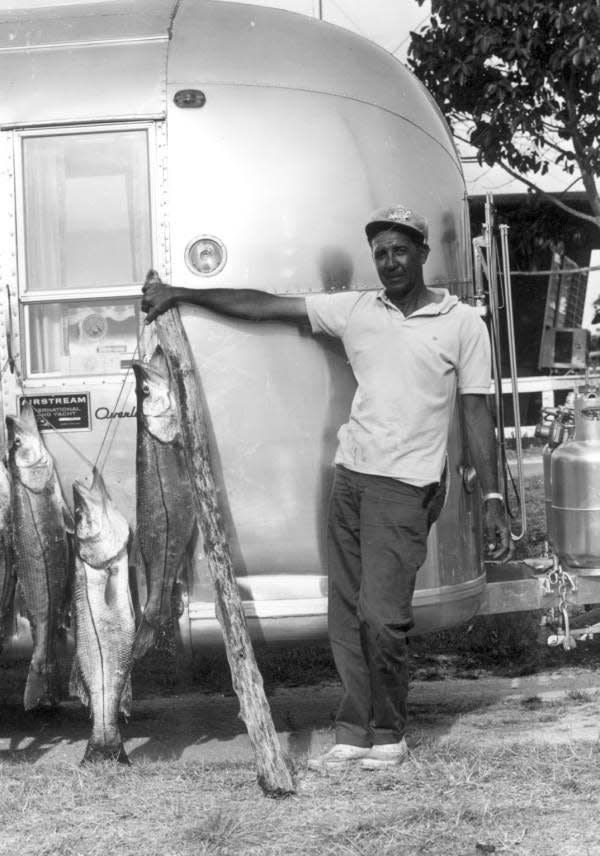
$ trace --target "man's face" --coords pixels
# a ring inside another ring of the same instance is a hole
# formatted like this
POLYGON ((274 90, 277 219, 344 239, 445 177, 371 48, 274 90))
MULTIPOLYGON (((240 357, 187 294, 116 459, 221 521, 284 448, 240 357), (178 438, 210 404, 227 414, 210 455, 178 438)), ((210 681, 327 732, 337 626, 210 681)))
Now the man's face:
POLYGON ((377 272, 388 296, 391 300, 404 298, 422 284, 422 267, 428 255, 428 248, 421 245, 407 233, 391 229, 377 234, 372 243, 372 253, 377 272))

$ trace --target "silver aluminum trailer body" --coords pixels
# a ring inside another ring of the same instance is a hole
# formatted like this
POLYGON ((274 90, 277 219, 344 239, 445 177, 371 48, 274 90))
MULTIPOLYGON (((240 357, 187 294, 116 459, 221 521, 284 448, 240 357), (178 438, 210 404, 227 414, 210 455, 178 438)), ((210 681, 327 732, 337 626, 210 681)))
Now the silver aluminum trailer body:
MULTIPOLYGON (((55 428, 44 433, 66 490, 98 460, 114 500, 135 526, 135 400, 129 364, 139 340, 139 291, 147 268, 156 267, 167 281, 195 288, 218 286, 251 287, 288 295, 379 287, 362 227, 372 209, 399 200, 430 220, 431 254, 426 267, 427 282, 471 299, 470 241, 465 184, 449 130, 427 92, 405 67, 380 48, 347 31, 296 14, 232 3, 114 0, 0 15, 0 72, 6 91, 0 106, 2 217, 0 260, 4 286, 1 342, 3 413, 16 412, 21 395, 30 396, 55 428), (222 252, 224 266, 208 277, 194 269, 198 247, 222 252)), ((355 383, 339 344, 284 325, 239 323, 187 307, 181 311, 207 397, 214 455, 234 561, 253 634, 267 640, 312 639, 325 634, 326 586, 324 526, 337 432, 349 409, 355 383)), ((469 619, 485 596, 477 496, 463 486, 464 442, 457 412, 450 439, 450 485, 447 506, 431 534, 427 561, 419 575, 414 604, 418 631, 423 632, 469 619)), ((219 637, 205 556, 198 544, 181 627, 184 642, 209 642, 219 637)))

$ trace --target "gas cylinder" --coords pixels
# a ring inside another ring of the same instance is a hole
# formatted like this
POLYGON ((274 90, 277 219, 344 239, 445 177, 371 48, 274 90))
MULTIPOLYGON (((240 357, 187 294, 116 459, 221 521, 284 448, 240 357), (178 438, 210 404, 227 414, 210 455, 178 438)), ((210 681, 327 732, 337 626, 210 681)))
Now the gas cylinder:
POLYGON ((574 424, 573 418, 575 393, 570 392, 563 406, 549 408, 544 408, 541 421, 536 428, 535 436, 547 440, 542 453, 545 509, 547 538, 551 546, 555 527, 553 521, 552 506, 552 485, 551 464, 552 456, 557 447, 573 436, 574 424))
POLYGON ((545 511, 547 538, 549 543, 552 544, 552 540, 554 529, 554 523, 552 513, 552 490, 551 463, 552 455, 558 444, 549 442, 544 447, 542 456, 543 466, 544 493, 545 511))
POLYGON ((575 399, 574 426, 573 436, 558 446, 549 457, 550 463, 552 502, 551 517, 552 531, 549 536, 561 564, 575 570, 579 569, 587 574, 594 573, 600 576, 600 390, 596 389, 577 395, 575 399))

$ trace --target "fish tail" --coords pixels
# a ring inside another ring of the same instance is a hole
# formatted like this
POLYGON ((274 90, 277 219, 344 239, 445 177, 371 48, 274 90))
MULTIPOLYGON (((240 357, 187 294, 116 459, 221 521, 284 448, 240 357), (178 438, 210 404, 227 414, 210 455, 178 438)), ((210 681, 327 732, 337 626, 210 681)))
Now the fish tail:
POLYGON ((30 665, 24 692, 24 709, 27 711, 39 707, 53 708, 57 706, 60 695, 60 691, 58 678, 55 666, 47 666, 42 670, 37 669, 32 665, 30 665))
POLYGON ((122 741, 112 744, 99 743, 91 739, 88 742, 81 765, 110 761, 130 766, 131 763, 123 745, 122 741))
POLYGON ((133 660, 140 660, 155 644, 156 629, 143 615, 135 637, 132 652, 133 660))
POLYGON ((174 622, 172 616, 164 617, 160 617, 152 622, 146 615, 143 615, 135 637, 133 649, 133 660, 139 660, 152 648, 174 655, 176 651, 174 622))
POLYGON ((90 697, 81 672, 77 655, 73 659, 69 682, 69 694, 74 697, 79 698, 83 705, 88 706, 90 705, 90 697))

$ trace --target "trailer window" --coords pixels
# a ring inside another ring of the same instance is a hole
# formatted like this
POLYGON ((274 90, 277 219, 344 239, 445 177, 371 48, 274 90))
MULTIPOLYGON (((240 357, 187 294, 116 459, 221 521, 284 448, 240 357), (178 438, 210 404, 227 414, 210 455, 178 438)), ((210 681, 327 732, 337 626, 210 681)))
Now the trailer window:
POLYGON ((113 374, 129 367, 136 348, 139 312, 135 304, 130 301, 70 301, 57 303, 37 303, 27 307, 30 348, 28 363, 31 374, 57 373, 66 375, 113 374))
POLYGON ((25 245, 27 291, 93 288, 111 285, 130 284, 142 281, 151 253, 150 203, 148 173, 147 134, 142 130, 29 137, 23 139, 25 245))
POLYGON ((152 233, 147 128, 24 135, 22 139, 22 200, 23 240, 21 290, 28 347, 27 373, 102 374, 120 370, 131 359, 137 338, 138 313, 136 307, 140 286, 152 261, 152 233), (98 300, 109 289, 110 299, 98 300))

